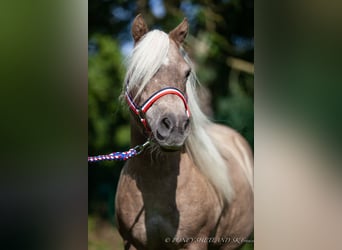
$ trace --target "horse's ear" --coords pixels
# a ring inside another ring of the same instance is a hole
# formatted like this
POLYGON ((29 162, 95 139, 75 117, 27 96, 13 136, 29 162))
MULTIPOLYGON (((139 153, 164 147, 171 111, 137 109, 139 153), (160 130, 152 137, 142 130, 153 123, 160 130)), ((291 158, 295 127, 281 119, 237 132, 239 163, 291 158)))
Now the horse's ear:
POLYGON ((138 14, 135 18, 132 25, 132 34, 135 44, 148 32, 148 28, 141 14, 138 14))
POLYGON ((182 22, 174 29, 170 32, 169 33, 169 37, 172 39, 179 45, 183 43, 188 33, 188 28, 189 26, 187 18, 184 18, 182 22))

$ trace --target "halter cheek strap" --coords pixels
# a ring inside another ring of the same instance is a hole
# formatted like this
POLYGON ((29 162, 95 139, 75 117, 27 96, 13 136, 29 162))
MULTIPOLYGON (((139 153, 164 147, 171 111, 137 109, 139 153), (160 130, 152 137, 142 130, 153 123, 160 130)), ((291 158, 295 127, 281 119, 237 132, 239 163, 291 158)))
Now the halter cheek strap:
POLYGON ((170 94, 179 96, 183 102, 188 118, 190 117, 190 113, 186 98, 185 96, 179 89, 171 87, 166 87, 156 92, 151 96, 140 106, 136 105, 126 88, 125 95, 128 104, 130 108, 139 118, 139 119, 145 128, 148 133, 150 130, 146 118, 146 113, 151 106, 159 99, 164 96, 170 94))

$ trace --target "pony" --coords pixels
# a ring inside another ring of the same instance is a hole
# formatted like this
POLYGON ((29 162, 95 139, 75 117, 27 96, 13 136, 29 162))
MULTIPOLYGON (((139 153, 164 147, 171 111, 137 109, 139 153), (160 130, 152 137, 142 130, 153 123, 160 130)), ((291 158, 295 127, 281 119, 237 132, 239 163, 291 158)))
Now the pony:
POLYGON ((132 146, 149 144, 138 156, 127 161, 122 170, 117 189, 115 203, 117 227, 124 241, 125 249, 232 249, 240 246, 253 230, 253 157, 249 145, 241 135, 231 128, 211 122, 200 109, 200 103, 196 93, 198 82, 192 63, 182 46, 188 32, 188 22, 186 18, 168 34, 159 30, 149 31, 144 20, 140 14, 134 18, 131 31, 134 41, 134 49, 127 61, 127 71, 122 96, 126 100, 131 112, 130 122, 132 146))

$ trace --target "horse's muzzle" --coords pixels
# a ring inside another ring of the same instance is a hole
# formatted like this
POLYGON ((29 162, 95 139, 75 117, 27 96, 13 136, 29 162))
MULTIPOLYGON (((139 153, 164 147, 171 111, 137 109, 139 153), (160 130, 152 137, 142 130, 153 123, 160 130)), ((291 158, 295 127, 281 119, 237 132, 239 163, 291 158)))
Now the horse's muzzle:
POLYGON ((158 143, 161 147, 171 151, 178 150, 182 147, 189 133, 189 127, 190 122, 189 117, 185 115, 177 116, 172 113, 170 113, 160 117, 156 124, 157 125, 155 130, 154 136, 158 143))

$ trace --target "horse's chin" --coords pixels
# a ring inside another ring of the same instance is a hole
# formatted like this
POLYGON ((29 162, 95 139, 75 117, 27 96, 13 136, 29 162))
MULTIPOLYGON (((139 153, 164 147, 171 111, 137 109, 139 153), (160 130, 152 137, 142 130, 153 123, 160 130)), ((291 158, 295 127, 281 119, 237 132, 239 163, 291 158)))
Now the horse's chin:
MULTIPOLYGON (((159 148, 162 152, 173 152, 184 151, 185 139, 186 139, 185 137, 171 138, 166 138, 160 139, 160 137, 156 136, 154 136, 154 141, 155 143, 159 148)), ((158 135, 158 131, 156 134, 158 135)))
POLYGON ((173 152, 182 151, 183 149, 183 145, 178 146, 180 145, 173 146, 175 145, 170 146, 168 145, 163 145, 165 146, 160 145, 161 150, 164 152, 173 152))
POLYGON ((160 150, 161 151, 166 153, 170 153, 175 152, 184 151, 184 142, 180 143, 172 143, 172 144, 165 142, 161 142, 157 140, 155 142, 158 146, 160 150))

